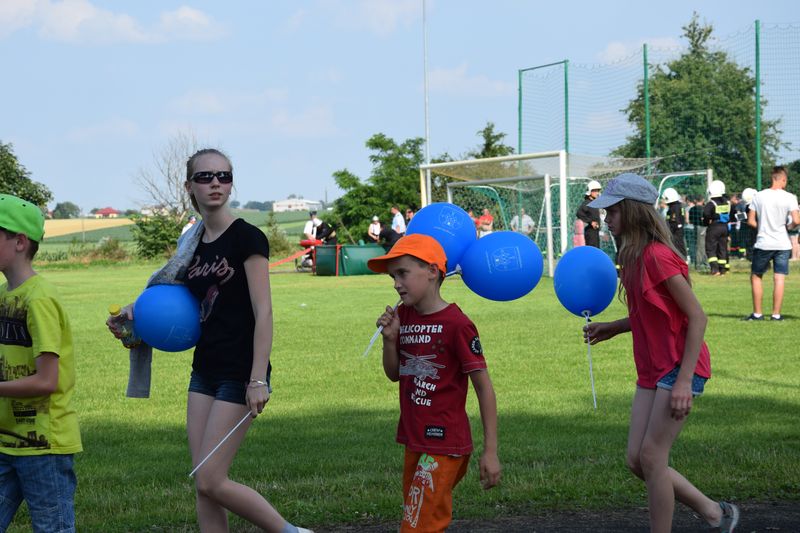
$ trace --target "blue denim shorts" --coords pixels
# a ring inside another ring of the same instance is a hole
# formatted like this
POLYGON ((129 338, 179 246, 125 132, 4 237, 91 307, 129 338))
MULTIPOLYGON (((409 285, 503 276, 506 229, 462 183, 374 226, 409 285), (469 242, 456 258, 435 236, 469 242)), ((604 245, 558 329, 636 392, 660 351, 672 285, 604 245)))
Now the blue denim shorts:
MULTIPOLYGON (((680 369, 680 364, 671 371, 661 378, 656 385, 659 388, 671 391, 678 376, 680 369)), ((704 386, 708 379, 695 374, 694 373, 691 387, 693 396, 700 396, 704 391, 704 386)))
MULTIPOLYGON (((188 391, 202 394, 213 397, 217 400, 246 405, 246 391, 248 383, 244 381, 212 378, 204 376, 193 370, 191 374, 188 391)), ((265 379, 271 394, 272 390, 270 384, 271 365, 265 379)))
POLYGON ((758 248, 753 248, 753 252, 751 268, 751 273, 761 277, 768 269, 770 261, 773 260, 773 269, 775 274, 789 275, 789 261, 791 254, 791 250, 762 250, 758 248))
POLYGON ((23 499, 27 502, 33 532, 75 533, 74 497, 77 481, 73 468, 73 454, 55 454, 28 456, 16 456, 0 453, 0 531, 5 531, 13 518, 23 499))

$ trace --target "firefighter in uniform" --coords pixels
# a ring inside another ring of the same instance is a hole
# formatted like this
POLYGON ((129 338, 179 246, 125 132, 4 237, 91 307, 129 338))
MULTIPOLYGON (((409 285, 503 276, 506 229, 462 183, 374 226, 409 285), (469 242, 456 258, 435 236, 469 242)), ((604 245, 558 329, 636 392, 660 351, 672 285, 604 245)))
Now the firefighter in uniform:
POLYGON ((686 216, 684 208, 681 202, 679 193, 673 188, 668 188, 663 191, 662 196, 667 205, 667 211, 666 215, 667 221, 672 237, 673 243, 681 255, 684 260, 688 259, 684 237, 684 225, 686 221, 686 216))
POLYGON ((600 215, 600 210, 597 208, 588 207, 588 204, 599 196, 601 189, 601 185, 598 181, 592 180, 587 184, 587 188, 583 202, 579 207, 576 213, 576 218, 580 220, 584 223, 584 229, 585 245, 600 248, 600 239, 599 235, 601 222, 600 215))
POLYGON ((725 192, 725 184, 719 180, 713 180, 708 189, 709 200, 704 207, 703 215, 704 221, 708 227, 706 235, 706 252, 712 276, 724 275, 730 267, 728 260, 728 224, 730 220, 731 207, 725 192))

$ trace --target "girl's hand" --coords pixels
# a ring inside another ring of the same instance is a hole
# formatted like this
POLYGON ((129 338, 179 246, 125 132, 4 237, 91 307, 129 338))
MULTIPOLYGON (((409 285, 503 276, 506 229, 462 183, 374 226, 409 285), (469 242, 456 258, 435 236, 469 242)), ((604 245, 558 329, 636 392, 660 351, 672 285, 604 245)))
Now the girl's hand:
POLYGON ((106 321, 106 324, 108 328, 115 337, 119 339, 124 336, 122 330, 120 329, 120 325, 127 320, 133 320, 133 304, 129 304, 121 309, 120 314, 116 316, 109 316, 106 321))
POLYGON ((682 420, 690 413, 692 405, 693 397, 690 383, 683 383, 676 381, 671 392, 671 397, 670 401, 671 413, 672 418, 678 421, 682 420))
POLYGON ((501 467, 499 459, 496 453, 491 453, 484 451, 479 461, 480 473, 480 478, 481 484, 484 490, 487 490, 495 486, 500 482, 501 476, 501 467))
POLYGON ((589 343, 593 345, 611 338, 615 336, 617 333, 613 323, 605 322, 592 322, 583 327, 584 337, 584 342, 589 343))
POLYGON ((385 341, 395 341, 399 332, 399 318, 396 312, 396 310, 389 306, 387 306, 385 312, 377 319, 376 326, 383 328, 381 333, 385 341))
POLYGON ((263 384, 252 382, 247 386, 246 395, 246 403, 251 412, 251 414, 254 418, 263 411, 263 409, 269 400, 270 396, 269 388, 263 384))

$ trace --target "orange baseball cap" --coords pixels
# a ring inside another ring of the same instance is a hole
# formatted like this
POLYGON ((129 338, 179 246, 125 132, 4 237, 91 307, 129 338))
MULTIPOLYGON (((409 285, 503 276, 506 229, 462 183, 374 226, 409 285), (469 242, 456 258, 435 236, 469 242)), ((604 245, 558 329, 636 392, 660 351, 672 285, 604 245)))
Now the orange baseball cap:
POLYGON ((387 254, 377 257, 368 260, 367 265, 370 270, 380 273, 387 273, 387 262, 392 259, 407 255, 417 258, 430 264, 435 264, 441 272, 446 273, 446 255, 443 248, 435 238, 422 234, 412 234, 405 236, 398 240, 387 254))

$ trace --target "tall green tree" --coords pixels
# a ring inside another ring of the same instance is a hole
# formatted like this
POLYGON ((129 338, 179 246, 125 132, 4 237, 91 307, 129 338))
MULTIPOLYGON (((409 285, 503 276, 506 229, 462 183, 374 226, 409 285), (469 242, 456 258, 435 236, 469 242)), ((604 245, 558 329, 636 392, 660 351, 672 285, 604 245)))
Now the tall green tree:
POLYGON ((336 184, 346 193, 334 202, 334 218, 337 223, 346 227, 354 238, 366 233, 372 216, 379 215, 387 224, 390 207, 395 204, 402 210, 407 207, 416 207, 419 203, 419 166, 425 162, 422 149, 424 141, 422 138, 413 138, 399 143, 382 133, 378 133, 369 138, 365 145, 373 153, 368 157, 373 166, 370 177, 363 181, 347 169, 338 170, 333 174, 336 184))
MULTIPOLYGON (((711 50, 708 43, 714 29, 710 24, 700 23, 696 12, 689 23, 682 28, 689 46, 686 52, 675 60, 651 69, 649 79, 651 156, 668 158, 660 169, 665 171, 713 168, 716 178, 725 181, 728 191, 737 191, 756 185, 755 126, 755 80, 750 68, 738 66, 725 52, 711 50)), ((640 82, 637 96, 625 109, 629 121, 635 128, 635 133, 613 152, 616 156, 641 158, 646 157, 644 87, 640 82)), ((762 120, 762 161, 770 165, 781 145, 778 121, 762 120)), ((768 103, 762 99, 762 110, 768 103)))
POLYGON ((476 132, 482 139, 482 143, 477 150, 473 150, 468 152, 465 159, 472 159, 497 157, 511 155, 514 153, 515 149, 512 147, 503 143, 503 139, 507 138, 507 133, 495 132, 495 124, 489 120, 483 129, 476 132))
POLYGON ((20 164, 14 152, 12 145, 0 142, 0 193, 13 195, 29 201, 43 208, 52 198, 52 193, 46 186, 30 179, 30 174, 24 166, 20 164))
POLYGON ((75 204, 69 201, 57 203, 53 210, 53 218, 58 219, 63 219, 76 218, 80 216, 80 207, 75 204))

